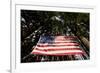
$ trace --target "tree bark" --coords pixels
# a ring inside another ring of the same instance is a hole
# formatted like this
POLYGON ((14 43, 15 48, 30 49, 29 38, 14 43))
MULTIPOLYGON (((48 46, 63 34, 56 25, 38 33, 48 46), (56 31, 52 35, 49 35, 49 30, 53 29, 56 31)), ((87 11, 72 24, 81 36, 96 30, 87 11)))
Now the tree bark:
POLYGON ((85 37, 81 36, 79 37, 86 47, 89 49, 90 45, 90 43, 85 37))

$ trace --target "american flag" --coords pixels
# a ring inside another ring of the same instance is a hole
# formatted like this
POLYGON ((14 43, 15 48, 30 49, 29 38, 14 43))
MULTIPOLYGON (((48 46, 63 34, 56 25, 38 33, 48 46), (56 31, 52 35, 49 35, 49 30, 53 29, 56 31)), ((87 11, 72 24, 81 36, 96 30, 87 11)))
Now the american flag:
POLYGON ((74 40, 78 38, 75 36, 41 36, 37 44, 31 53, 31 54, 44 55, 48 55, 57 56, 62 55, 60 56, 67 55, 79 55, 84 54, 83 50, 81 49, 80 44, 76 41, 78 40, 74 40))

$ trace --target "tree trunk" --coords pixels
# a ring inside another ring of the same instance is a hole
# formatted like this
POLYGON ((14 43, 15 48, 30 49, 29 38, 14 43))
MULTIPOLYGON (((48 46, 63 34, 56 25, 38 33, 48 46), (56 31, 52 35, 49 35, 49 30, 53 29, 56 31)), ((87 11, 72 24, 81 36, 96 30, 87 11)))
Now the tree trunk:
POLYGON ((88 49, 90 48, 90 44, 88 40, 84 37, 82 36, 79 37, 80 39, 88 49))

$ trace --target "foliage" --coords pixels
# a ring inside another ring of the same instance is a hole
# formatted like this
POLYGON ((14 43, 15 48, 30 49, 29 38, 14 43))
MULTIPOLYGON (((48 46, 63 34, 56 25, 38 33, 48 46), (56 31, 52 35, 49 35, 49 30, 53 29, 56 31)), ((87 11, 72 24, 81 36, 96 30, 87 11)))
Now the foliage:
POLYGON ((85 13, 73 12, 59 12, 47 11, 43 11, 27 10, 21 10, 21 58, 22 58, 27 55, 32 51, 32 47, 35 46, 39 39, 41 35, 59 35, 57 34, 62 35, 68 35, 68 34, 72 35, 72 34, 76 36, 83 36, 89 40, 89 23, 90 25, 89 20, 90 20, 89 17, 89 13, 85 13))

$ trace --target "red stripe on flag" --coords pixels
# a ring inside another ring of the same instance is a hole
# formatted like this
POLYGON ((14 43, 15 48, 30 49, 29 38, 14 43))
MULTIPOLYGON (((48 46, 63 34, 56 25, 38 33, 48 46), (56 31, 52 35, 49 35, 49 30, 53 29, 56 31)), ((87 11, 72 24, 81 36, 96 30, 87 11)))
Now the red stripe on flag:
POLYGON ((41 49, 35 48, 35 50, 44 51, 55 51, 68 50, 79 50, 83 51, 79 48, 69 48, 65 49, 67 48, 55 49, 57 48, 53 49, 52 48, 50 49, 41 49))
POLYGON ((32 54, 45 55, 49 55, 56 56, 69 55, 82 54, 84 54, 84 52, 77 52, 65 53, 58 53, 52 54, 48 54, 37 52, 32 52, 32 54))
POLYGON ((56 39, 56 37, 67 38, 77 38, 77 36, 55 36, 56 39))
POLYGON ((36 46, 41 47, 54 46, 79 46, 79 44, 78 43, 74 43, 72 44, 62 44, 64 45, 57 44, 59 45, 53 44, 39 44, 36 46))

